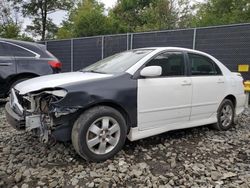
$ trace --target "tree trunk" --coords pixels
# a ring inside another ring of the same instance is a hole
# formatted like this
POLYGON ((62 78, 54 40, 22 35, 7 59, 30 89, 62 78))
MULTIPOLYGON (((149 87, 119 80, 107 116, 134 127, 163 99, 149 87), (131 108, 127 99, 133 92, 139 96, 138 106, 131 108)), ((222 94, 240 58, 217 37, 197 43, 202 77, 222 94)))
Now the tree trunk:
POLYGON ((46 32, 47 22, 47 0, 45 0, 43 5, 42 6, 41 13, 42 11, 42 36, 41 40, 44 41, 45 39, 46 32))

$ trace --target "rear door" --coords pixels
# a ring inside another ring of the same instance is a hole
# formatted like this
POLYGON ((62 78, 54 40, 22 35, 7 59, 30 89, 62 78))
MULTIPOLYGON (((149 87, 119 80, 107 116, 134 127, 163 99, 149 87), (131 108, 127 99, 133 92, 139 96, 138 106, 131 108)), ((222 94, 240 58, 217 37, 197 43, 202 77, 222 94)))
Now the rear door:
POLYGON ((192 105, 191 114, 190 120, 194 120, 205 119, 210 117, 217 112, 217 109, 220 103, 223 99, 225 95, 226 86, 225 79, 221 71, 216 63, 212 61, 209 57, 203 55, 190 53, 188 54, 189 64, 191 69, 190 72, 193 85, 192 105))
POLYGON ((16 66, 14 58, 12 55, 11 51, 10 53, 9 45, 3 41, 0 41, 0 95, 2 95, 6 93, 8 89, 8 77, 16 74, 16 66))

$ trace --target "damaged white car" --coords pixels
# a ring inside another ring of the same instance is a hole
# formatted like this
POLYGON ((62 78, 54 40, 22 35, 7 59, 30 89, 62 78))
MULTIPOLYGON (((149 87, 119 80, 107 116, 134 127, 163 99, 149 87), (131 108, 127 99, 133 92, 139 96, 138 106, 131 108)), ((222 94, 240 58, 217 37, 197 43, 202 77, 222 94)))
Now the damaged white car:
POLYGON ((209 54, 189 49, 168 47, 150 48, 136 49, 120 53, 104 59, 78 72, 66 73, 40 77, 25 81, 15 86, 10 92, 10 100, 6 105, 6 116, 9 123, 18 130, 25 130, 32 131, 37 134, 42 142, 48 142, 51 136, 60 141, 71 141, 77 153, 87 160, 102 161, 114 156, 123 146, 126 138, 132 141, 151 136, 172 130, 211 124, 218 130, 227 130, 233 126, 234 118, 243 111, 246 98, 244 92, 241 74, 231 72, 221 63, 209 54))

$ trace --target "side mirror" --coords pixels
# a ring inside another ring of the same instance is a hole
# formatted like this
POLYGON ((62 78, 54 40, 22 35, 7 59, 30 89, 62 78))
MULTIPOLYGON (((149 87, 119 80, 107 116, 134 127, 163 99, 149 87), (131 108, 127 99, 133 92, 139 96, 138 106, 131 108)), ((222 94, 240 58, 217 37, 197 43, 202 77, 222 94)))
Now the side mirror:
POLYGON ((150 66, 143 68, 140 72, 140 76, 145 77, 154 77, 161 76, 162 72, 162 68, 159 66, 150 66))

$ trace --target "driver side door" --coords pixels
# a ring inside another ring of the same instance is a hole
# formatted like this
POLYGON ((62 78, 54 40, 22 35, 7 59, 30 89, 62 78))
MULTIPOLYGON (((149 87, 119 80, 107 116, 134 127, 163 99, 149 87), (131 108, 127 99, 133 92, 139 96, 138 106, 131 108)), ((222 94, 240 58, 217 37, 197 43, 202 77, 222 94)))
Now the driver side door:
POLYGON ((158 77, 138 78, 138 126, 140 130, 146 130, 150 129, 163 127, 170 130, 173 129, 178 129, 180 123, 183 129, 183 123, 189 121, 191 110, 192 88, 192 83, 191 78, 187 76, 187 68, 183 52, 164 52, 158 55, 148 62, 145 66, 160 66, 162 69, 162 75, 158 77))

